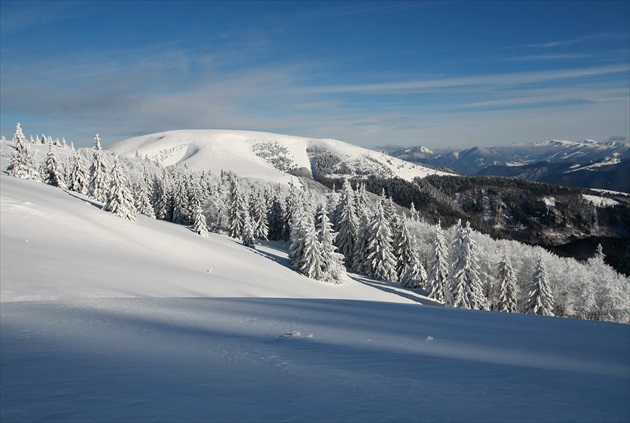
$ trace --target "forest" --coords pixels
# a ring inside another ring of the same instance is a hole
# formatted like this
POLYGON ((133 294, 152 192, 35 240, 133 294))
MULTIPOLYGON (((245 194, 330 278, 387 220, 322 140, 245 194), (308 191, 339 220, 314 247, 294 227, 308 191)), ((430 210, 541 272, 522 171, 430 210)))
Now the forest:
MULTIPOLYGON (((366 179, 334 181, 330 190, 307 189, 307 184, 281 185, 255 179, 243 179, 227 170, 220 173, 196 172, 181 166, 162 167, 157 161, 138 155, 132 158, 114 155, 101 147, 98 134, 92 148, 78 149, 45 137, 27 140, 18 124, 13 140, 14 148, 7 171, 13 177, 33 180, 86 196, 101 205, 103 210, 133 221, 138 214, 187 226, 198 236, 207 236, 209 231, 241 240, 244 248, 256 248, 256 239, 287 243, 292 269, 313 279, 329 283, 340 283, 345 272, 350 271, 378 279, 393 281, 451 307, 622 322, 628 323, 630 318, 630 280, 606 263, 606 251, 599 245, 593 256, 584 261, 561 257, 539 247, 482 233, 473 227, 479 223, 472 218, 471 210, 482 214, 492 202, 490 186, 469 185, 471 189, 487 194, 479 199, 463 195, 467 180, 445 177, 431 177, 415 182, 427 189, 411 189, 397 180, 366 179), (44 158, 33 154, 33 144, 45 145, 49 150, 44 158), (438 207, 427 210, 424 206, 429 198, 438 200, 438 207)), ((529 218, 537 221, 541 229, 558 224, 546 205, 542 207, 534 200, 523 216, 502 214, 517 227, 529 218)), ((561 200, 566 192, 559 188, 547 194, 561 200)), ((511 204, 508 194, 497 194, 505 204, 511 204)), ((585 214, 581 219, 588 220, 593 217, 585 214)))

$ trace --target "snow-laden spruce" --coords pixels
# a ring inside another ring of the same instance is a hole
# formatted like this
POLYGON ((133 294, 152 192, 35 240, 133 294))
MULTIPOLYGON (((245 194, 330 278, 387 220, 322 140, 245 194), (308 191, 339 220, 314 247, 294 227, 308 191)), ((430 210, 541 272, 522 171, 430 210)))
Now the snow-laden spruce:
POLYGON ((476 243, 472 238, 472 229, 468 221, 463 227, 460 220, 456 226, 453 238, 452 247, 452 254, 450 278, 450 296, 447 300, 453 307, 482 310, 486 309, 486 304, 482 289, 482 283, 479 268, 476 243))
MULTIPOLYGON (((416 259, 415 246, 415 241, 411 235, 406 223, 406 218, 403 216, 396 216, 392 222, 394 255, 396 258, 396 265, 395 269, 396 275, 396 280, 400 281, 403 276, 416 259)), ((423 285, 426 281, 426 273, 424 276, 423 285)))
POLYGON ((69 178, 68 188, 72 191, 82 194, 86 194, 88 190, 89 181, 84 166, 83 161, 79 153, 75 151, 72 158, 71 163, 71 168, 69 178))
POLYGON ((358 235, 359 225, 356 209, 354 192, 349 181, 345 179, 341 191, 341 197, 337 206, 338 221, 337 224, 338 232, 335 243, 339 252, 343 255, 346 266, 351 267, 353 264, 353 260, 356 240, 358 235))
POLYGON ((89 171, 89 181, 88 194, 94 199, 101 202, 106 202, 106 195, 109 188, 109 175, 107 165, 105 161, 105 154, 101 147, 99 135, 97 134, 94 140, 94 147, 91 165, 89 171))
POLYGON ((381 200, 377 202, 375 214, 373 216, 368 229, 369 232, 367 246, 367 268, 369 272, 369 276, 379 279, 393 281, 397 281, 396 268, 396 258, 393 251, 391 230, 390 227, 390 220, 388 219, 386 201, 381 200))
POLYGON ((440 302, 444 302, 446 297, 446 291, 448 288, 448 249, 443 231, 441 227, 441 223, 439 220, 433 232, 432 247, 431 254, 428 265, 427 278, 427 290, 428 296, 440 302))
POLYGON ((40 180, 40 176, 34 163, 33 157, 31 155, 22 129, 19 122, 17 123, 15 135, 13 135, 14 149, 10 163, 7 169, 9 175, 21 179, 36 180, 40 180))
POLYGON ((518 311, 517 299, 518 297, 518 289, 510 257, 507 249, 504 249, 498 268, 499 295, 495 305, 494 310, 513 313, 518 311))
POLYGON ((60 163, 55 150, 57 148, 53 144, 49 144, 49 149, 45 161, 44 182, 49 185, 61 188, 65 188, 64 175, 63 177, 62 167, 60 163))
POLYGON ((549 284, 547 272, 543 260, 542 255, 539 255, 537 260, 535 269, 532 278, 532 286, 528 298, 526 309, 526 313, 548 316, 553 316, 553 296, 549 284))
POLYGON ((132 221, 136 221, 136 210, 134 204, 134 198, 127 184, 123 170, 118 157, 115 157, 110 186, 105 196, 105 204, 102 210, 109 211, 118 216, 132 221))

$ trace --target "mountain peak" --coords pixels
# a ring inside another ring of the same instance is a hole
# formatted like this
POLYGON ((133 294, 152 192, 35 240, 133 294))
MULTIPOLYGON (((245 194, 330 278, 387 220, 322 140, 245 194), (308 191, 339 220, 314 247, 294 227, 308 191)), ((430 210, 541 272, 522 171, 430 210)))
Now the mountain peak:
POLYGON ((333 139, 318 139, 262 132, 234 130, 175 130, 136 137, 122 141, 110 147, 110 150, 126 156, 133 156, 137 152, 141 155, 156 159, 164 165, 186 165, 193 170, 208 170, 217 173, 223 170, 230 170, 240 176, 267 180, 272 182, 287 183, 295 180, 296 175, 314 178, 324 175, 335 177, 397 177, 408 180, 433 174, 445 174, 445 173, 395 158, 383 153, 367 149, 333 139))

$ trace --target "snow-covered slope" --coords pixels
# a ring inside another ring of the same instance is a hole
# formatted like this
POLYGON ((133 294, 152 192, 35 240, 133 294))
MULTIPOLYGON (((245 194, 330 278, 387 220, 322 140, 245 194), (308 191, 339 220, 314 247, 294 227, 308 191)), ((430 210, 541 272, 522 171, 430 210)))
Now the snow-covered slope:
POLYGON ((276 182, 287 182, 293 179, 292 174, 302 174, 310 176, 324 169, 326 173, 335 176, 363 176, 372 175, 384 177, 398 177, 409 180, 441 172, 400 160, 376 151, 370 150, 332 139, 315 139, 261 132, 230 130, 179 130, 141 136, 122 141, 110 147, 109 149, 122 155, 133 156, 137 152, 144 157, 156 158, 165 165, 184 164, 193 169, 202 170, 210 170, 217 173, 223 170, 230 170, 243 177, 253 177, 276 182))
POLYGON ((185 227, 141 217, 133 224, 104 211, 84 197, 35 182, 13 179, 0 174, 0 281, 0 421, 124 422, 379 421, 546 421, 629 421, 630 335, 627 325, 588 321, 472 311, 430 306, 425 298, 398 286, 350 275, 341 286, 312 281, 288 269, 284 245, 270 244, 251 250, 224 236, 199 237, 185 227))

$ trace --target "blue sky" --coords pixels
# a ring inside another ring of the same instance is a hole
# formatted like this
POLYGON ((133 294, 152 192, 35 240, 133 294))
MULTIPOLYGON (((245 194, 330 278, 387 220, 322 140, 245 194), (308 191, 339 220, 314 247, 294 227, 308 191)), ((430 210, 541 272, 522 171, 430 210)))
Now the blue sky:
POLYGON ((98 132, 106 144, 145 133, 179 129, 245 129, 342 140, 366 147, 387 145, 423 145, 433 148, 462 148, 475 145, 488 146, 553 139, 606 139, 630 136, 630 1, 377 2, 205 2, 199 1, 143 2, 14 2, 1 0, 0 132, 10 138, 19 120, 27 135, 46 133, 87 147, 98 132))

